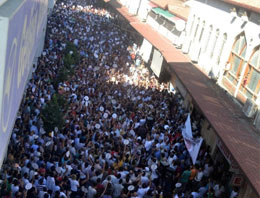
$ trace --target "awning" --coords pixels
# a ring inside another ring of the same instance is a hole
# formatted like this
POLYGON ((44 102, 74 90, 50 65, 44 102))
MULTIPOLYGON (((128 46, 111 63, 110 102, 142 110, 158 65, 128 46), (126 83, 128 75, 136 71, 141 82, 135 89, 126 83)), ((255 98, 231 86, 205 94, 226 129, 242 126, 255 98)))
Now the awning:
POLYGON ((151 9, 157 14, 159 14, 167 18, 171 18, 175 16, 169 12, 158 7, 156 8, 151 9))
POLYGON ((183 21, 182 19, 178 17, 166 10, 160 9, 162 8, 156 7, 158 8, 153 8, 152 11, 155 12, 155 13, 160 15, 172 22, 175 23, 180 20, 183 21))

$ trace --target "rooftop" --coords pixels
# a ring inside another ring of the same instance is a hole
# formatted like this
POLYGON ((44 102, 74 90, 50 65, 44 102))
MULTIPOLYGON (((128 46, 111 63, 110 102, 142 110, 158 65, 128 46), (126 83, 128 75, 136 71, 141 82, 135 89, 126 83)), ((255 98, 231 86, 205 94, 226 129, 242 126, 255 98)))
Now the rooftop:
POLYGON ((232 4, 236 6, 242 7, 255 12, 260 13, 260 0, 220 0, 225 2, 231 4, 232 4))

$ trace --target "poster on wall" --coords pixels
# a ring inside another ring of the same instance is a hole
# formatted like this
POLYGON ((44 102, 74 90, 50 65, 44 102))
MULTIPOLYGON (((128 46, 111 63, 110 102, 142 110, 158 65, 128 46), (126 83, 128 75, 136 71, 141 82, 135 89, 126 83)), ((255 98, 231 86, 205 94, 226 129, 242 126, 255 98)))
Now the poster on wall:
POLYGON ((151 64, 151 68, 155 75, 158 77, 160 76, 162 66, 163 60, 163 55, 156 49, 154 49, 153 54, 152 62, 151 64))
MULTIPOLYGON (((24 91, 28 76, 32 66, 33 60, 37 51, 46 24, 47 16, 47 12, 48 0, 26 0, 24 1, 20 1, 16 9, 12 9, 8 5, 9 1, 4 4, 0 9, 11 9, 9 15, 4 17, 0 17, 0 21, 8 21, 8 26, 1 26, 1 32, 6 32, 5 48, 4 57, 1 57, 1 68, 3 69, 0 74, 0 78, 3 82, 1 85, 0 94, 2 97, 0 103, 0 138, 1 142, 0 151, 0 167, 1 167, 12 130, 24 91)), ((2 45, 2 39, 0 39, 0 45, 2 45)))

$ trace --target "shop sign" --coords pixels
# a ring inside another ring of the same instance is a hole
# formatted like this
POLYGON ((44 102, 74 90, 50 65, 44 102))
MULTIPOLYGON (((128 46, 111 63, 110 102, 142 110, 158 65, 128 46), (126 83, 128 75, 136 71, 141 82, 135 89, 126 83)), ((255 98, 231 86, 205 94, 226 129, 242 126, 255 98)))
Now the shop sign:
POLYGON ((220 139, 218 139, 217 144, 218 147, 221 152, 224 156, 226 160, 227 160, 230 165, 230 171, 233 172, 239 172, 239 167, 237 163, 235 161, 230 152, 223 143, 220 139))
POLYGON ((239 187, 243 185, 244 179, 243 175, 239 174, 235 174, 235 176, 234 174, 231 180, 231 182, 232 186, 236 186, 239 187))

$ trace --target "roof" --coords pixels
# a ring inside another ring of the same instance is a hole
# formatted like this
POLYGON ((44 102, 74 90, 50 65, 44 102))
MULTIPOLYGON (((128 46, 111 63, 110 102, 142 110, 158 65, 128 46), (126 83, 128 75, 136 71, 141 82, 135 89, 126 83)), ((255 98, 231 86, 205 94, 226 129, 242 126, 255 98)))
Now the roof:
POLYGON ((184 5, 185 1, 181 0, 152 0, 150 1, 157 5, 161 8, 167 10, 173 14, 186 21, 187 21, 189 14, 190 8, 184 5))
POLYGON ((151 2, 157 5, 161 8, 163 9, 167 9, 168 1, 170 0, 151 0, 151 2))
POLYGON ((132 26, 144 37, 154 46, 162 53, 165 58, 167 62, 171 62, 175 60, 175 61, 182 62, 187 62, 187 58, 180 52, 175 48, 173 49, 171 44, 168 39, 157 33, 150 25, 144 23, 138 22, 134 22, 136 23, 131 23, 131 27, 132 26), (156 35, 156 37, 153 36, 156 35), (149 31, 149 35, 148 33, 149 31))
POLYGON ((181 18, 186 21, 187 21, 190 11, 190 8, 186 6, 185 6, 184 2, 181 0, 170 0, 170 2, 168 4, 168 8, 169 12, 170 12, 181 18))
POLYGON ((220 0, 230 4, 232 4, 236 6, 242 7, 255 12, 259 13, 260 11, 260 0, 220 0))
MULTIPOLYGON (((210 85, 210 80, 190 62, 188 58, 173 46, 170 41, 151 28, 148 24, 142 23, 136 18, 135 22, 129 22, 133 27, 159 50, 164 56, 170 67, 178 77, 192 97, 194 101, 203 113, 215 130, 218 136, 230 152, 244 174, 258 194, 260 195, 260 142, 259 137, 252 131, 253 129, 241 118, 243 114, 235 107, 233 102, 225 94, 219 95, 216 90, 217 88, 210 85)), ((125 18, 129 18, 130 14, 126 11, 119 7, 120 8, 116 8, 125 18)))
POLYGON ((219 95, 216 88, 214 89, 209 86, 209 79, 191 63, 187 62, 175 62, 170 63, 170 67, 178 77, 192 97, 194 101, 203 113, 216 132, 218 136, 230 152, 242 171, 258 194, 260 195, 260 146, 259 137, 251 131, 240 118, 234 117, 232 107, 233 105, 231 100, 225 95, 219 95))

